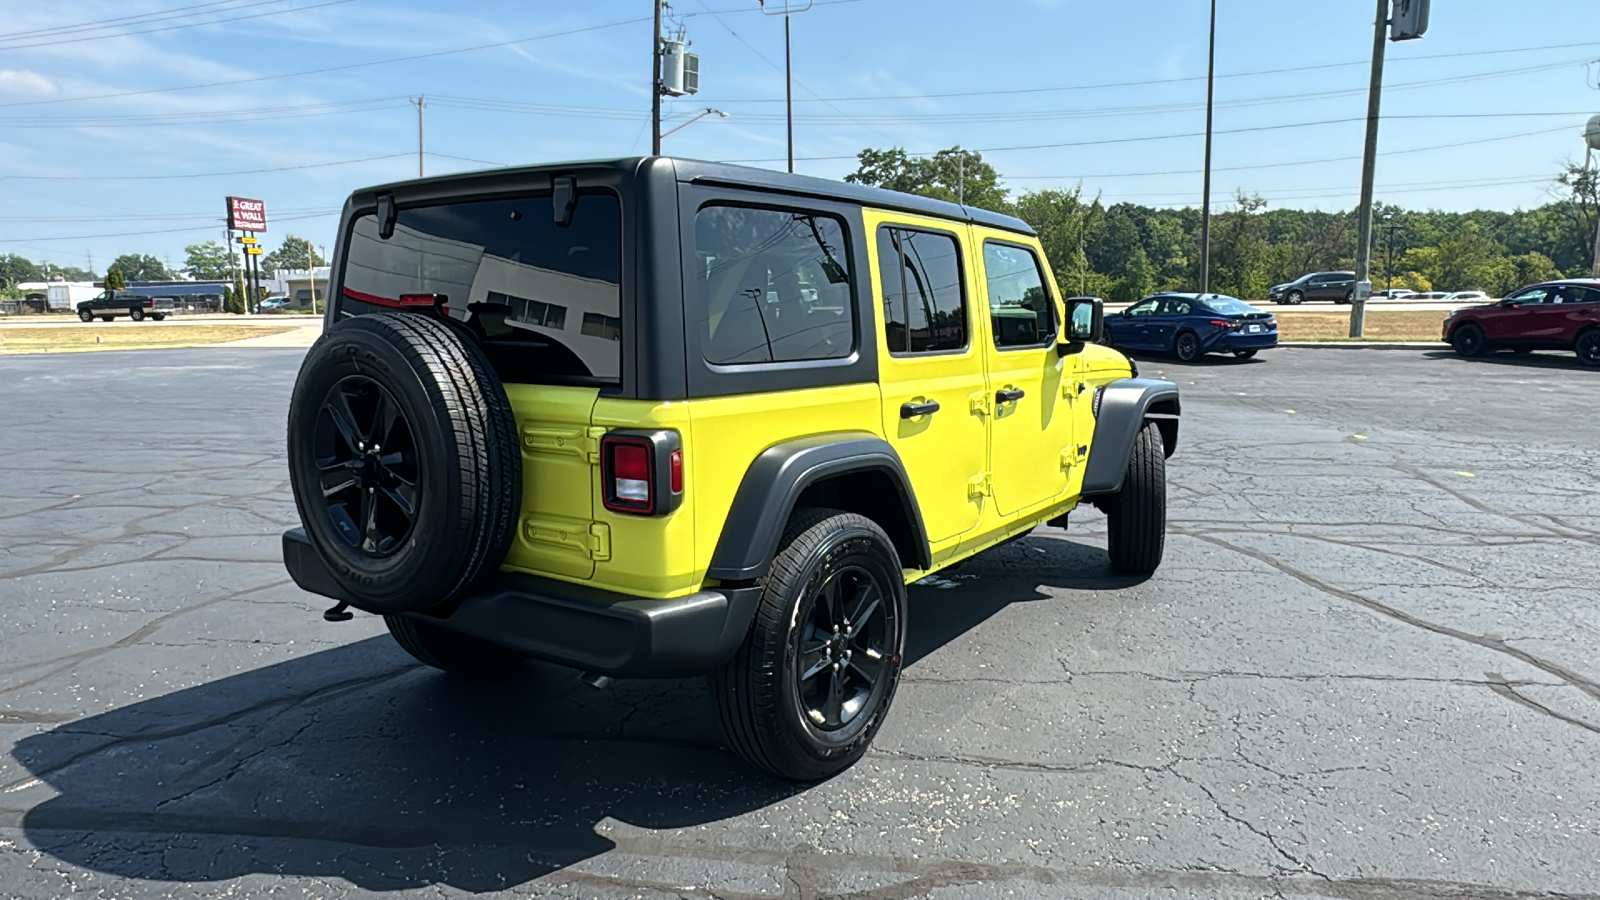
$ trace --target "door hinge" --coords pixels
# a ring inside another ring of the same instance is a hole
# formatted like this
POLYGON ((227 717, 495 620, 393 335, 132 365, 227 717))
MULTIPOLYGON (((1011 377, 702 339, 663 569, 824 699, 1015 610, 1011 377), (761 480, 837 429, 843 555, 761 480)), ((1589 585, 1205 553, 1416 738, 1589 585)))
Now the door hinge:
POLYGON ((1088 447, 1083 444, 1062 449, 1060 456, 1060 464, 1062 469, 1069 469, 1073 466, 1083 463, 1087 456, 1088 447))
POLYGON ((540 518, 527 517, 522 524, 525 540, 551 548, 584 554, 594 561, 608 561, 611 557, 611 540, 609 526, 603 523, 591 522, 585 524, 572 519, 540 518))
POLYGON ((1086 383, 1079 381, 1063 381, 1061 388, 1062 397, 1070 400, 1074 400, 1086 390, 1086 383))
POLYGON ((967 487, 969 499, 984 496, 992 496, 992 486, 991 473, 985 472, 969 479, 967 487))
POLYGON ((969 395, 969 404, 971 412, 984 415, 993 415, 993 399, 991 394, 986 390, 969 395))
POLYGON ((606 428, 594 426, 587 427, 557 428, 529 426, 522 429, 523 447, 525 451, 577 455, 592 464, 598 464, 600 440, 606 432, 606 428))

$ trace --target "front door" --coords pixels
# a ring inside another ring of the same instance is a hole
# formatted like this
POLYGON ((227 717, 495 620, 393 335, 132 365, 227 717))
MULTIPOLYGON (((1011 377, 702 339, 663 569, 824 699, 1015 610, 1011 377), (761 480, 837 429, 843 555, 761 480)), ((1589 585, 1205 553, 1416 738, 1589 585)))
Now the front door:
POLYGON ((976 295, 972 273, 963 264, 968 235, 950 230, 948 223, 911 216, 885 216, 866 211, 867 227, 875 232, 870 248, 878 322, 883 428, 910 475, 931 544, 937 545, 966 533, 978 523, 984 495, 969 491, 969 485, 980 482, 987 463, 987 419, 971 401, 988 397, 982 350, 974 346, 970 299, 976 295))
POLYGON ((1004 516, 1014 515, 1066 495, 1069 469, 1076 459, 1070 403, 1063 390, 1064 382, 1076 383, 1057 350, 1062 314, 1052 278, 1038 254, 1027 246, 1011 242, 998 232, 981 233, 984 295, 989 315, 989 334, 984 346, 988 363, 990 392, 986 404, 991 411, 990 442, 990 485, 997 511, 1004 516))
POLYGON ((1115 318, 1116 326, 1107 325, 1112 331, 1114 345, 1124 349, 1156 349, 1150 338, 1150 321, 1158 311, 1160 302, 1159 298, 1149 298, 1136 303, 1119 315, 1106 317, 1109 324, 1115 318))
POLYGON ((1506 298, 1499 303, 1478 313, 1478 320, 1481 324, 1488 340, 1492 342, 1518 342, 1532 339, 1529 333, 1534 327, 1534 317, 1541 306, 1552 299, 1552 291, 1550 287, 1537 286, 1522 290, 1506 298))

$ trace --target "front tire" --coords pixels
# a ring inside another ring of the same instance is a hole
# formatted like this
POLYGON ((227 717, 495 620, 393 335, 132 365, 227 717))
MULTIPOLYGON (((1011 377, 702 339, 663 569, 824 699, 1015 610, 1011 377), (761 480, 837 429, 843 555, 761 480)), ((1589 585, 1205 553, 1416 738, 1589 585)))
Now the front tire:
POLYGON ((156 313, 151 315, 151 318, 155 321, 159 322, 165 319, 165 313, 156 313))
POLYGON ((1147 422, 1136 437, 1121 490, 1104 505, 1108 521, 1108 550, 1113 570, 1118 573, 1147 575, 1156 571, 1163 557, 1166 516, 1165 454, 1158 427, 1152 422, 1147 422))
POLYGON ((100 317, 103 322, 110 322, 114 320, 114 316, 105 315, 100 317))
POLYGON ((1285 300, 1290 305, 1298 305, 1303 301, 1304 297, 1303 293, 1299 291, 1291 291, 1286 296, 1285 300))
POLYGON ((1199 338, 1192 332, 1185 331, 1178 334, 1174 341, 1174 353, 1181 362, 1192 362, 1201 355, 1199 338))
POLYGON ((780 777, 797 781, 816 781, 836 775, 859 760, 884 721, 899 680, 906 630, 906 594, 899 557, 890 539, 876 523, 860 515, 827 509, 808 509, 794 514, 770 570, 750 634, 738 652, 711 681, 726 743, 745 761, 780 777))
POLYGON ((86 310, 80 310, 78 313, 78 317, 81 322, 88 323, 93 321, 95 317, 92 313, 86 310))
POLYGON ((1468 322, 1457 327, 1451 335, 1451 345, 1459 355, 1465 358, 1471 358, 1483 355, 1487 343, 1482 327, 1474 323, 1468 322))
POLYGON ((1575 345, 1575 351, 1578 358, 1583 364, 1593 367, 1600 367, 1600 329, 1592 329, 1579 335, 1575 345))
POLYGON ((511 674, 523 665, 523 657, 511 650, 485 640, 454 632, 435 624, 398 615, 385 615, 385 623, 398 644, 420 662, 449 673, 470 678, 492 678, 511 674))

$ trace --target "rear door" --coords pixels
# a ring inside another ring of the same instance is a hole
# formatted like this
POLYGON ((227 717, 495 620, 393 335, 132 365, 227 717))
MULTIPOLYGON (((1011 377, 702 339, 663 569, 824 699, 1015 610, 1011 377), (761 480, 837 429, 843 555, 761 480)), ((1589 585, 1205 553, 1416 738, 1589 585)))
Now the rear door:
POLYGON ((1193 303, 1185 298, 1169 297, 1163 299, 1157 313, 1148 320, 1150 345, 1152 349, 1168 350, 1174 346, 1176 334, 1184 325, 1184 319, 1192 312, 1193 303))
POLYGON ((984 296, 988 308, 989 336, 983 343, 989 374, 989 393, 984 403, 991 412, 989 443, 990 486, 997 511, 1004 517, 1021 514, 1066 495, 1070 467, 1075 463, 1073 418, 1063 384, 1076 385, 1057 349, 1062 308, 1045 261, 1030 244, 1014 241, 1009 234, 980 230, 984 296))
POLYGON ((934 219, 864 210, 877 310, 883 429, 911 476, 930 542, 936 547, 973 529, 980 518, 982 493, 970 491, 987 467, 987 417, 980 406, 989 398, 983 350, 973 342, 972 299, 978 295, 971 266, 962 262, 973 258, 968 231, 934 219))

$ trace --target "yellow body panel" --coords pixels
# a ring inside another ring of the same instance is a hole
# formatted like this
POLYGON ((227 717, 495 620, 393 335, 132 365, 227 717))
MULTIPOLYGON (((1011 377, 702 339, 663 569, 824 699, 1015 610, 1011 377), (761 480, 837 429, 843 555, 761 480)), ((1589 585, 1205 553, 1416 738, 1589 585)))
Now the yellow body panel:
MULTIPOLYGON (((1130 374, 1126 360, 1115 351, 1092 345, 1061 358, 1054 345, 1010 350, 995 348, 983 264, 983 240, 991 238, 1032 248, 1041 263, 1058 324, 1065 308, 1038 242, 1013 233, 896 212, 863 209, 868 254, 860 285, 873 295, 879 363, 879 382, 658 403, 602 396, 596 388, 507 384, 521 442, 524 484, 518 533, 502 567, 641 597, 675 597, 700 590, 742 478, 759 453, 778 443, 819 433, 854 432, 882 436, 900 453, 929 534, 935 570, 947 566, 1071 509, 1077 500, 1094 423, 1090 405, 1095 387, 1130 374), (951 234, 962 247, 969 339, 962 351, 894 357, 887 352, 875 232, 884 223, 951 234), (683 505, 662 517, 607 512, 602 503, 598 442, 612 429, 670 429, 679 432, 684 456, 683 505), (932 399, 940 403, 939 412, 904 420, 900 405, 932 399), (996 389, 1023 389, 1021 400, 996 405, 996 389)), ((927 573, 907 568, 907 581, 927 573)))

